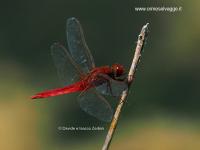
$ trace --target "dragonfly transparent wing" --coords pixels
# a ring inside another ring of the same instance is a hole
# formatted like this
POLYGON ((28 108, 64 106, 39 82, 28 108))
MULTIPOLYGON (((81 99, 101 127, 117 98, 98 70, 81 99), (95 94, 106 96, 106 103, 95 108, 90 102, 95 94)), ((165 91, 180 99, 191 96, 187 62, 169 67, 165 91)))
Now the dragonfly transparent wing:
POLYGON ((81 109, 92 116, 93 116, 102 121, 109 122, 111 121, 113 115, 113 111, 110 105, 105 98, 101 95, 94 89, 90 89, 84 92, 79 95, 78 99, 81 109))
POLYGON ((128 88, 128 84, 124 81, 120 81, 112 79, 112 78, 105 74, 101 74, 100 73, 99 78, 101 78, 105 81, 103 83, 97 86, 96 85, 96 90, 102 94, 105 95, 107 95, 111 96, 118 97, 122 94, 122 92, 128 88))
POLYGON ((54 43, 51 47, 51 54, 53 58, 55 65, 57 69, 58 75, 63 83, 66 85, 70 84, 75 81, 73 80, 78 80, 81 74, 82 76, 83 72, 81 69, 72 58, 68 51, 67 50, 64 46, 58 43, 54 43))
POLYGON ((67 36, 67 40, 69 51, 72 57, 76 63, 80 65, 84 72, 89 72, 92 68, 96 67, 95 66, 94 62, 93 57, 86 43, 83 32, 81 25, 77 19, 73 17, 67 20, 67 28, 66 32, 67 36))

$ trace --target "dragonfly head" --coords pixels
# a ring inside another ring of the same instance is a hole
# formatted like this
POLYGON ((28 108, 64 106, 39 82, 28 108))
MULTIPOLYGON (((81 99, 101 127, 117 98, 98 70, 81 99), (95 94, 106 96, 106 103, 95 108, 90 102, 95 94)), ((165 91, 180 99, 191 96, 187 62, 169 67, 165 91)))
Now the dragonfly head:
POLYGON ((113 77, 119 77, 124 74, 124 67, 120 64, 113 64, 111 67, 113 75, 115 76, 113 77))

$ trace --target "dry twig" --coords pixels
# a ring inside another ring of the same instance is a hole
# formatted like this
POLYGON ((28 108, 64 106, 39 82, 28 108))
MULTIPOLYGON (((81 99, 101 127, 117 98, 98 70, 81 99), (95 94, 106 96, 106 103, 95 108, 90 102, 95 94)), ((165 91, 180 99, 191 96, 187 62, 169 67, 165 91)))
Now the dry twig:
POLYGON ((127 77, 128 89, 124 90, 121 95, 120 98, 119 103, 117 107, 114 115, 108 132, 103 146, 102 149, 103 150, 108 150, 110 144, 113 136, 113 134, 116 128, 121 111, 122 108, 127 97, 129 89, 130 86, 133 81, 133 79, 135 75, 137 65, 140 59, 142 50, 147 36, 148 28, 149 23, 145 24, 147 25, 144 25, 141 31, 139 36, 138 37, 137 45, 135 51, 134 58, 133 56, 132 64, 130 68, 129 73, 127 77))

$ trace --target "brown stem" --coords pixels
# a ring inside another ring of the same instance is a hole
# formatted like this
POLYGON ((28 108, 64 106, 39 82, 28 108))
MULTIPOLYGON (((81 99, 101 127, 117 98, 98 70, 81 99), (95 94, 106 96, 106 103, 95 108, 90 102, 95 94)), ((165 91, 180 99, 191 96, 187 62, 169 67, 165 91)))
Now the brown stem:
MULTIPOLYGON (((147 23, 147 24, 143 26, 141 31, 138 37, 137 45, 135 51, 131 66, 127 77, 128 86, 130 87, 130 86, 133 81, 133 79, 135 75, 136 69, 140 59, 142 50, 144 46, 145 41, 147 36, 148 28, 149 23, 147 23)), ((117 125, 118 121, 121 111, 122 108, 125 102, 128 95, 129 88, 125 90, 124 90, 121 95, 119 100, 119 104, 118 104, 114 115, 109 129, 103 146, 102 149, 103 150, 108 150, 110 144, 115 130, 117 125)))

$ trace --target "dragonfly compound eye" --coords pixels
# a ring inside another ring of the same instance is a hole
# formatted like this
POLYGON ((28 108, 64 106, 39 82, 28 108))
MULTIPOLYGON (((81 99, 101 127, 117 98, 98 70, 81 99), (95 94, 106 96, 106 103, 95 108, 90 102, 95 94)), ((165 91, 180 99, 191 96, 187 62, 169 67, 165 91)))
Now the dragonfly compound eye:
POLYGON ((120 64, 113 64, 111 67, 112 70, 114 75, 117 77, 121 76, 124 72, 124 67, 120 64))

